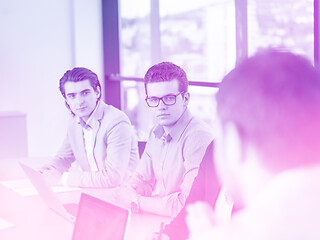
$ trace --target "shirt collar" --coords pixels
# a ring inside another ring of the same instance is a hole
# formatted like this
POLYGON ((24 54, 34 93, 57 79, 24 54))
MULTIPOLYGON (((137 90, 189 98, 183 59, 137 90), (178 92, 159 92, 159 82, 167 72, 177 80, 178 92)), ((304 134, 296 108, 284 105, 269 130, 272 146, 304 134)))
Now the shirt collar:
POLYGON ((77 121, 82 127, 87 129, 88 128, 95 128, 95 126, 97 126, 99 120, 101 120, 103 116, 103 109, 102 105, 100 101, 98 101, 96 106, 88 120, 86 122, 81 119, 81 118, 77 116, 77 121))
POLYGON ((165 136, 165 132, 163 127, 160 125, 156 126, 153 132, 156 138, 162 138, 163 136, 166 138, 167 142, 170 142, 172 138, 173 139, 178 140, 193 117, 188 109, 187 108, 175 124, 170 131, 167 136, 165 136))

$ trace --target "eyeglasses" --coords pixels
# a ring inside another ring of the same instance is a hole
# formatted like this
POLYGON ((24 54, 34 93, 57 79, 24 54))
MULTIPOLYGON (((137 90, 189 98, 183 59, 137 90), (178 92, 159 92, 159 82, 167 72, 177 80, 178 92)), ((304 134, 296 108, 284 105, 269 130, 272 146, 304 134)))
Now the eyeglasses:
POLYGON ((183 92, 179 92, 178 94, 169 94, 159 98, 157 97, 147 97, 145 100, 148 106, 151 107, 158 107, 160 102, 160 100, 166 105, 168 106, 173 105, 176 103, 176 99, 178 95, 183 94, 183 92))

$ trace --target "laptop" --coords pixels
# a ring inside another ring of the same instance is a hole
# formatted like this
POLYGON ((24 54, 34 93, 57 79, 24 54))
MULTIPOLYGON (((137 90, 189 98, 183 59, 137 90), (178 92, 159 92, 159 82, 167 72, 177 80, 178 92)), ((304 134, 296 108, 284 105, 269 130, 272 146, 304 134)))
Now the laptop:
POLYGON ((121 240, 126 239, 127 231, 128 227, 128 223, 131 217, 131 211, 111 203, 102 200, 82 192, 81 196, 76 220, 72 236, 72 240, 88 240, 86 239, 95 240, 121 240))
POLYGON ((45 180, 43 176, 36 170, 20 162, 19 163, 20 165, 23 170, 35 188, 38 192, 40 196, 44 201, 50 209, 57 213, 59 215, 63 217, 67 220, 73 223, 75 222, 75 218, 77 214, 78 204, 74 203, 66 204, 62 204, 59 199, 45 180))

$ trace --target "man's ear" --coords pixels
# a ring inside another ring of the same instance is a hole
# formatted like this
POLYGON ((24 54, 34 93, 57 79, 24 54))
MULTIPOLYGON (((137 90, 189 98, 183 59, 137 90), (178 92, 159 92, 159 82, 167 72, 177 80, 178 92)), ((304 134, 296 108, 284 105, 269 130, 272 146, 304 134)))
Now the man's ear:
MULTIPOLYGON (((235 125, 232 123, 228 123, 225 127, 225 142, 228 146, 229 151, 227 151, 228 161, 229 167, 232 171, 231 172, 235 177, 236 183, 239 190, 241 190, 237 194, 241 195, 240 204, 246 204, 253 199, 255 195, 270 178, 270 174, 261 163, 261 156, 257 148, 248 141, 243 141, 239 132, 235 125)), ((237 189, 234 191, 238 191, 237 189)))
POLYGON ((218 176, 221 182, 226 188, 236 202, 241 202, 241 187, 242 183, 241 180, 243 164, 243 151, 242 146, 243 144, 238 130, 235 124, 231 122, 222 123, 219 118, 218 118, 215 124, 216 128, 215 129, 216 138, 215 138, 214 161, 218 176))
POLYGON ((190 94, 191 93, 187 92, 182 95, 185 105, 186 107, 188 105, 190 98, 190 94))
POLYGON ((225 124, 224 129, 224 139, 225 149, 228 149, 225 154, 226 154, 226 157, 228 160, 229 167, 234 168, 238 168, 244 160, 244 156, 243 143, 241 139, 240 134, 234 123, 229 122, 225 124))
POLYGON ((97 85, 96 91, 95 91, 97 95, 98 100, 101 96, 101 88, 98 86, 97 85))

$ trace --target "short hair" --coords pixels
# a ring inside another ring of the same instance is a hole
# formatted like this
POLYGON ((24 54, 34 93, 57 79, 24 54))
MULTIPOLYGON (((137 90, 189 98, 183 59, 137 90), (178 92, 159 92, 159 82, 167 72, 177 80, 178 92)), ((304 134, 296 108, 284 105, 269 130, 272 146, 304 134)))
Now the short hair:
POLYGON ((149 69, 146 73, 144 78, 145 90, 147 95, 147 85, 148 83, 157 82, 162 82, 171 81, 175 79, 177 79, 179 83, 179 91, 182 92, 187 92, 188 90, 188 81, 187 76, 184 70, 180 67, 170 62, 163 62, 150 67, 149 69))
MULTIPOLYGON (((76 67, 71 70, 66 71, 63 76, 60 80, 59 83, 59 87, 60 91, 64 98, 66 98, 65 93, 65 89, 64 87, 66 82, 78 82, 82 81, 89 80, 91 86, 96 92, 98 88, 101 90, 101 86, 98 77, 95 73, 88 69, 83 67, 76 67)), ((99 101, 101 97, 101 93, 99 99, 99 101)))
POLYGON ((273 49, 269 49, 261 52, 241 63, 225 77, 221 83, 216 97, 217 101, 217 112, 223 126, 228 122, 234 123, 239 132, 243 144, 249 143, 257 148, 262 157, 263 165, 273 172, 278 172, 286 169, 300 167, 316 163, 320 161, 320 148, 319 144, 320 134, 320 83, 319 72, 308 60, 301 56, 273 49))

